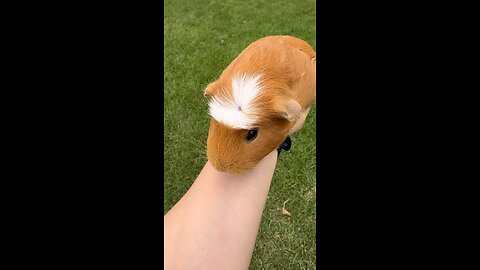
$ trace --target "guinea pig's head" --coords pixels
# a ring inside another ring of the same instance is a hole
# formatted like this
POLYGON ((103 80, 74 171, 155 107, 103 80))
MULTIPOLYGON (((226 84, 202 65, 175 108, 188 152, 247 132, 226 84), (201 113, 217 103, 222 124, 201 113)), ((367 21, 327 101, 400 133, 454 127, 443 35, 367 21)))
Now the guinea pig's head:
POLYGON ((289 131, 301 113, 301 106, 294 100, 285 95, 286 91, 282 91, 282 87, 263 81, 260 75, 249 76, 244 75, 235 77, 228 81, 217 81, 206 87, 205 96, 209 97, 209 112, 211 119, 207 142, 207 158, 217 170, 232 174, 240 174, 253 168, 267 155, 280 146, 287 136, 289 131))

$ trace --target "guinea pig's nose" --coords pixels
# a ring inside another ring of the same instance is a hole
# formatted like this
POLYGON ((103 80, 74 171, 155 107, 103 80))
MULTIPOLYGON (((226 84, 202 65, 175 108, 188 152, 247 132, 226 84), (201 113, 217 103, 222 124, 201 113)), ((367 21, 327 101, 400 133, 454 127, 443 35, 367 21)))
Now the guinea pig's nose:
POLYGON ((228 161, 222 160, 217 160, 217 162, 215 162, 214 166, 218 171, 226 173, 233 174, 240 173, 242 170, 234 163, 228 161))
POLYGON ((215 165, 216 169, 223 172, 226 172, 228 168, 228 166, 226 162, 222 160, 217 160, 216 164, 215 165))

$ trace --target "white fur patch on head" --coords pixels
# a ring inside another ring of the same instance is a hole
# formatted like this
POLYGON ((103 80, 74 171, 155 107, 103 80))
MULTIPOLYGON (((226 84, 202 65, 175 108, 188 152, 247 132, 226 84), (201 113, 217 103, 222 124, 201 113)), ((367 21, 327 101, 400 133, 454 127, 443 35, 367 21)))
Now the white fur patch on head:
POLYGON ((233 100, 229 100, 213 96, 209 104, 209 113, 215 120, 231 127, 241 129, 249 129, 255 126, 255 108, 253 108, 253 102, 259 94, 261 90, 260 84, 261 74, 249 75, 244 74, 234 77, 232 80, 232 92, 233 100))

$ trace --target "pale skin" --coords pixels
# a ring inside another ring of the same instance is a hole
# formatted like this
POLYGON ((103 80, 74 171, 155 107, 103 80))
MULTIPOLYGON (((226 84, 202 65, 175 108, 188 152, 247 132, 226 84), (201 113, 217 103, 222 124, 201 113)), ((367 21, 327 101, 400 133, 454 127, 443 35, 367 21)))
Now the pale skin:
MULTIPOLYGON (((231 175, 217 171, 208 161, 189 190, 182 198, 164 217, 164 268, 168 270, 173 269, 206 269, 211 270, 222 269, 248 269, 251 259, 263 211, 276 165, 277 161, 277 151, 275 150, 268 155, 252 170, 240 175, 231 175)), ((299 130, 303 126, 308 110, 299 117, 290 134, 299 130)))

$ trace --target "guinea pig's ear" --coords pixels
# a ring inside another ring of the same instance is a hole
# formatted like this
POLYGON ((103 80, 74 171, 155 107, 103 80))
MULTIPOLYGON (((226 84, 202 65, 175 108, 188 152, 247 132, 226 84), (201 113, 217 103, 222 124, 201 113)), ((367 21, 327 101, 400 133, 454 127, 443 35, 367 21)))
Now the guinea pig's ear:
POLYGON ((282 110, 280 114, 281 116, 282 117, 290 121, 294 121, 298 119, 300 117, 302 108, 300 104, 294 100, 292 99, 288 99, 287 101, 283 103, 282 110))
POLYGON ((204 92, 204 96, 207 97, 211 97, 213 95, 215 86, 215 82, 211 83, 206 87, 206 88, 204 92))

